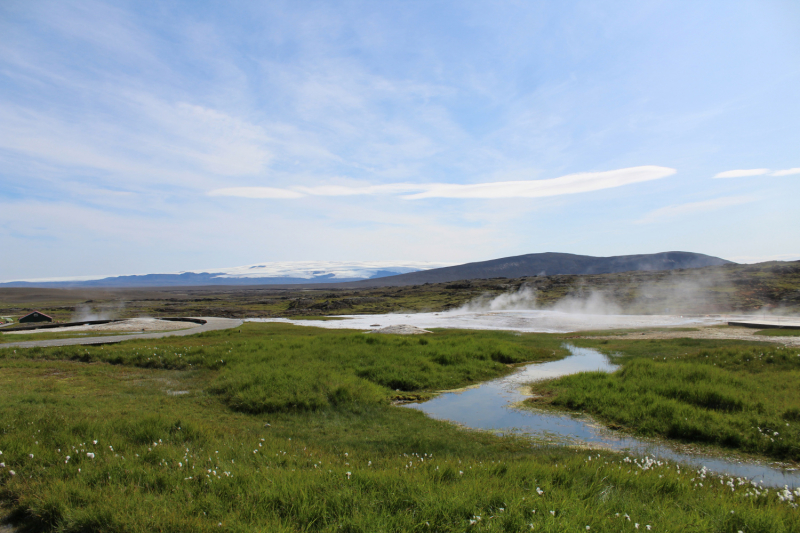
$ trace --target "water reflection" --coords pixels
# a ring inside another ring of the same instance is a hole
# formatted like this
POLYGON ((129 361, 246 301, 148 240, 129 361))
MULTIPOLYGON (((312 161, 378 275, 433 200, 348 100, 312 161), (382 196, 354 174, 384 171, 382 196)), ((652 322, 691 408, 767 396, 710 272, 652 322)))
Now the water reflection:
POLYGON ((587 371, 613 372, 617 367, 607 357, 596 350, 567 346, 572 355, 558 361, 527 365, 516 373, 462 391, 445 393, 425 403, 405 405, 406 407, 422 411, 434 418, 452 421, 472 428, 502 432, 516 432, 550 442, 569 444, 586 444, 620 451, 628 450, 634 453, 689 464, 698 469, 704 466, 714 472, 743 477, 772 486, 800 486, 800 473, 758 464, 740 462, 680 452, 668 446, 622 436, 594 424, 587 417, 516 408, 511 405, 527 398, 520 390, 522 384, 587 371))

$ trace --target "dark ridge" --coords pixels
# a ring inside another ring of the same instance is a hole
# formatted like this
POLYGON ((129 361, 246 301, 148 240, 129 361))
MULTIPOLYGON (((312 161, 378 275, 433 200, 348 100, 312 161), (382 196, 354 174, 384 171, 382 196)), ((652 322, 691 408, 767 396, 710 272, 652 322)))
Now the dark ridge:
POLYGON ((367 280, 348 283, 347 286, 354 287, 413 285, 428 283, 438 283, 472 279, 513 278, 532 276, 563 275, 584 275, 616 273, 630 271, 657 271, 709 267, 734 263, 723 259, 698 253, 672 251, 654 254, 602 257, 597 257, 551 252, 516 256, 410 273, 387 277, 376 280, 367 280))

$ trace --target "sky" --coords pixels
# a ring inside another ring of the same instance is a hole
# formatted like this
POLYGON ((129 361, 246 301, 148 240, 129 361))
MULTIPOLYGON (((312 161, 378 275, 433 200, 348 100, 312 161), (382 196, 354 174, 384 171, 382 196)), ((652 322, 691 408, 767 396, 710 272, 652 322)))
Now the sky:
POLYGON ((164 273, 280 261, 428 261, 455 264, 545 251, 608 256, 680 250, 703 253, 741 262, 800 259, 800 7, 796 0, 626 1, 272 1, 268 2, 3 0, 0 4, 0 281, 54 277, 164 273))

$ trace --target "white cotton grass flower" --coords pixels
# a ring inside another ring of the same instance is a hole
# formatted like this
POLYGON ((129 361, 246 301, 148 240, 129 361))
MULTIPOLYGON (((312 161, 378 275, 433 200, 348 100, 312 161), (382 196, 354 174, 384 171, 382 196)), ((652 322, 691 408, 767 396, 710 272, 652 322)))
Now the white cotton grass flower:
POLYGON ((29 458, 33 459, 34 458, 34 454, 29 454, 29 458))
POLYGON ((95 454, 91 452, 87 452, 86 454, 89 458, 93 459, 95 458, 95 454))
POLYGON ((9 470, 9 474, 12 476, 15 476, 16 474, 14 470, 9 470))

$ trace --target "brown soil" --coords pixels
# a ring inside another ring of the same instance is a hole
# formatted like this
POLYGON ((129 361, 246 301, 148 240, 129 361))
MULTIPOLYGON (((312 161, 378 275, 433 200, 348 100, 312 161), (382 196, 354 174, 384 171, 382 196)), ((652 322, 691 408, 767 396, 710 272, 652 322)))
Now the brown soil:
POLYGON ((102 324, 73 326, 32 330, 14 331, 3 332, 4 335, 50 333, 59 334, 77 332, 130 332, 134 333, 158 331, 167 331, 191 328, 199 325, 190 322, 170 321, 154 319, 155 318, 136 318, 127 320, 102 324))
POLYGON ((730 326, 698 326, 696 331, 677 330, 673 331, 667 330, 635 332, 618 335, 579 337, 575 338, 610 339, 665 339, 684 338, 707 339, 726 339, 767 342, 771 342, 788 346, 800 346, 800 337, 756 335, 759 329, 730 326))

